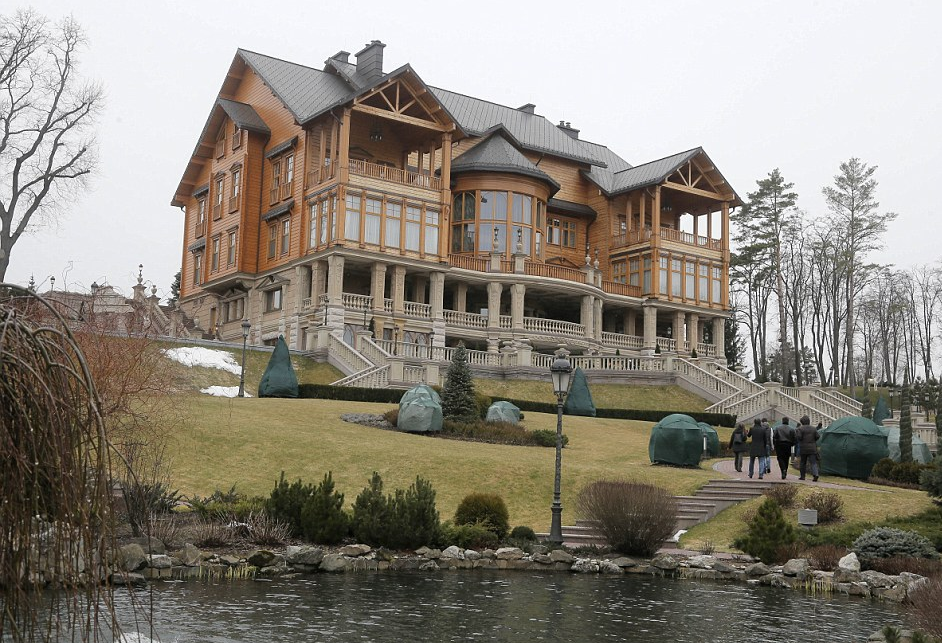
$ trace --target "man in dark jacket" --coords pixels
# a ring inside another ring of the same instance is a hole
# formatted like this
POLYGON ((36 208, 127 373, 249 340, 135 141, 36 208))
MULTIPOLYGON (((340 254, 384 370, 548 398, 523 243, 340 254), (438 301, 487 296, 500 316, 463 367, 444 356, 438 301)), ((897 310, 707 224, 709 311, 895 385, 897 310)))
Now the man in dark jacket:
POLYGON ((790 426, 788 417, 783 417, 782 422, 773 429, 773 442, 777 459, 781 472, 782 480, 786 479, 789 463, 792 448, 796 441, 796 432, 795 428, 790 426))
POLYGON ((748 434, 751 440, 750 447, 749 478, 753 477, 756 459, 759 459, 759 479, 763 479, 767 466, 768 455, 770 438, 768 430, 763 427, 760 419, 756 418, 754 424, 748 434))
POLYGON ((748 449, 747 436, 745 428, 743 424, 739 422, 730 437, 729 448, 734 452, 734 467, 737 472, 742 472, 743 462, 743 455, 748 449))
POLYGON ((807 461, 811 461, 811 470, 813 477, 813 481, 818 481, 819 474, 817 448, 816 443, 820 436, 818 430, 810 425, 810 418, 806 415, 801 418, 799 426, 796 432, 796 438, 799 444, 800 456, 800 481, 805 479, 807 461))

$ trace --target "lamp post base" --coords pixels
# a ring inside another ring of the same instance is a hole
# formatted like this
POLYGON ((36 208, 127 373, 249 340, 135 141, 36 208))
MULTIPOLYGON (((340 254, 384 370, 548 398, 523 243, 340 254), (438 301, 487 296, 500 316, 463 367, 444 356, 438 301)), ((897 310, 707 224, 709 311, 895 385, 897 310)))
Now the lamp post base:
POLYGON ((551 508, 552 515, 550 533, 549 532, 548 542, 557 545, 561 545, 563 542, 561 519, 562 508, 561 504, 554 502, 551 508))

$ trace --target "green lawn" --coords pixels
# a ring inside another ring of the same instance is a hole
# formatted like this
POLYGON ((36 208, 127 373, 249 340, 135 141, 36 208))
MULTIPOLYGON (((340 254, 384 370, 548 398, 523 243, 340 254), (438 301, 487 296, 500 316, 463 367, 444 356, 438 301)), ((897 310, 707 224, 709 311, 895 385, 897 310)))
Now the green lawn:
MULTIPOLYGON (((702 411, 710 404, 705 400, 677 386, 633 386, 614 384, 590 384, 590 391, 596 408, 609 408, 651 410, 692 411, 702 411)), ((548 374, 544 381, 524 380, 501 380, 479 379, 475 380, 475 387, 477 391, 496 399, 508 398, 532 401, 554 402, 555 398, 548 374)))

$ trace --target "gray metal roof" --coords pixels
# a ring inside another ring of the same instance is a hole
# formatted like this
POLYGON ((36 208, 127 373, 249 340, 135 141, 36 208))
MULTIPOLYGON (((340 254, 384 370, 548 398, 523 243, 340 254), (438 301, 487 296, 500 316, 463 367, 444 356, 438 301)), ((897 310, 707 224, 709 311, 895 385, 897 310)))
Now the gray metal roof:
POLYGON ((552 186, 554 193, 560 189, 560 185, 551 177, 541 170, 524 156, 508 139, 504 130, 499 129, 483 141, 453 160, 450 173, 454 175, 472 171, 486 171, 510 173, 528 176, 542 180, 552 186))
POLYGON ((294 205, 294 200, 293 198, 272 208, 263 214, 262 219, 264 222, 289 212, 294 205))
POLYGON ((206 247, 206 238, 200 238, 188 246, 188 251, 195 252, 206 247))
POLYGON ((597 212, 588 205, 554 198, 550 198, 547 203, 547 210, 551 212, 555 212, 593 218, 597 218, 597 212))
POLYGON ((270 129, 251 105, 226 99, 218 98, 217 103, 225 112, 229 117, 239 128, 264 134, 270 134, 270 129))
POLYGON ((680 166, 703 151, 700 147, 644 164, 625 169, 621 171, 613 173, 613 179, 611 189, 606 191, 612 194, 620 193, 659 183, 664 180, 680 166))
POLYGON ((299 136, 295 136, 290 139, 274 147, 265 153, 265 159, 271 158, 297 146, 299 140, 299 136))

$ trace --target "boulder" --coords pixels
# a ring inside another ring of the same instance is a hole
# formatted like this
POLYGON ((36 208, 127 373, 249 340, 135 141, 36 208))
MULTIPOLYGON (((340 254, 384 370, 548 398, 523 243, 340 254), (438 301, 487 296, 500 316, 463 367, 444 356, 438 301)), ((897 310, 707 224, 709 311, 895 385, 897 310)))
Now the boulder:
POLYGON ((236 566, 242 563, 242 559, 237 556, 229 554, 218 556, 218 560, 222 563, 229 566, 236 566))
POLYGON ((855 583, 861 581, 861 575, 859 571, 846 570, 839 568, 834 574, 833 578, 835 582, 842 583, 855 583))
POLYGON ((697 555, 691 557, 686 561, 688 566, 692 568, 705 569, 713 569, 717 561, 715 557, 708 555, 697 555))
POLYGON ((500 560, 518 560, 524 557, 525 553, 520 548, 514 547, 501 547, 495 553, 495 557, 500 560))
POLYGON ((128 539, 126 544, 138 544, 144 549, 145 553, 154 554, 166 554, 167 552, 165 544, 158 538, 142 536, 128 539))
POLYGON ((451 559, 464 560, 464 554, 463 550, 456 546, 452 545, 447 548, 441 552, 440 558, 445 559, 451 559))
POLYGON ((856 553, 852 552, 842 557, 838 562, 838 570, 853 572, 861 572, 861 566, 856 553))
POLYGON ((347 568, 348 560, 342 554, 335 553, 325 555, 321 563, 320 568, 322 571, 329 572, 339 572, 343 571, 347 568))
POLYGON ((278 559, 278 556, 273 552, 269 550, 255 550, 248 555, 246 559, 249 564, 260 569, 274 565, 278 559))
POLYGON ((600 569, 599 562, 592 559, 576 559, 571 568, 571 571, 575 573, 598 573, 600 569))
POLYGON ((714 564, 713 569, 715 571, 724 574, 729 574, 737 571, 737 568, 721 560, 717 560, 714 564))
POLYGON ((807 577, 811 570, 810 564, 808 560, 803 558, 789 559, 782 569, 783 575, 789 577, 797 577, 800 581, 807 577))
POLYGON ((483 557, 480 553, 472 549, 465 549, 464 552, 464 557, 466 560, 473 561, 479 560, 483 557))
POLYGON ((663 570, 674 570, 678 568, 679 564, 677 560, 672 556, 668 554, 660 554, 651 561, 651 566, 663 570))
POLYGON ((543 564, 552 564, 553 562, 551 557, 547 554, 541 554, 532 554, 531 558, 533 562, 543 564))
POLYGON ((623 569, 609 560, 604 560, 599 562, 599 569, 600 573, 607 574, 614 574, 616 575, 625 573, 623 569))
POLYGON ((769 574, 770 570, 768 566, 760 562, 761 563, 755 563, 748 566, 744 570, 747 576, 753 577, 760 576, 765 576, 769 574))
POLYGON ((530 549, 531 554, 546 554, 549 552, 549 548, 544 545, 533 545, 530 549))
POLYGON ((173 565, 171 558, 164 554, 154 554, 148 556, 148 567, 155 569, 170 569, 173 565))
POLYGON ((368 545, 364 544, 354 544, 350 545, 346 545, 340 549, 340 553, 345 556, 353 557, 357 557, 365 555, 371 552, 372 548, 368 545))
POLYGON ((566 551, 562 549, 556 549, 551 551, 549 555, 551 560, 555 563, 560 563, 571 564, 575 561, 575 557, 566 551))
POLYGON ((419 566, 419 571, 439 571, 439 566, 434 560, 429 560, 419 566))
POLYGON ((637 562, 629 558, 625 557, 619 557, 612 560, 611 562, 619 567, 623 569, 628 568, 632 568, 637 566, 637 562))
POLYGON ((116 573, 111 575, 110 581, 113 586, 126 586, 141 587, 146 586, 146 580, 143 574, 135 573, 116 573))
POLYGON ((905 584, 901 583, 888 588, 873 588, 872 591, 873 596, 885 600, 895 602, 901 602, 905 599, 907 594, 905 584))
POLYGON ((174 552, 174 556, 179 559, 181 564, 188 567, 195 567, 200 565, 200 563, 203 559, 203 553, 194 545, 190 543, 186 543, 179 551, 174 552))
POLYGON ((418 556, 434 560, 440 557, 441 551, 437 549, 432 549, 426 546, 424 546, 415 551, 415 554, 418 556))
POLYGON ((320 565, 324 557, 324 553, 322 549, 310 546, 289 546, 286 551, 286 561, 292 565, 300 565, 315 566, 320 565))
POLYGON ((148 562, 147 557, 141 545, 136 543, 132 543, 121 546, 121 554, 119 561, 121 570, 127 572, 134 572, 146 567, 148 562))
POLYGON ((895 583, 892 577, 882 573, 872 570, 867 570, 861 573, 861 578, 871 589, 880 588, 891 588, 895 583))

